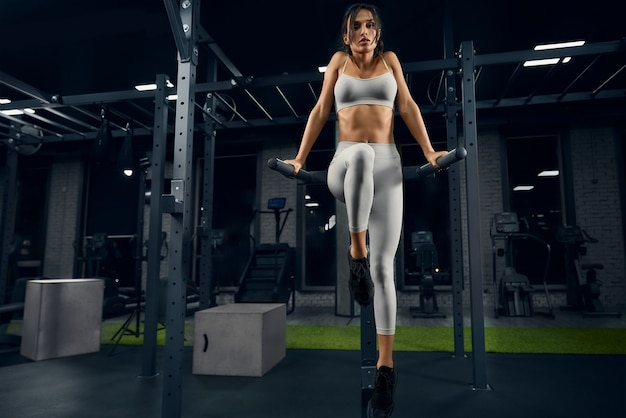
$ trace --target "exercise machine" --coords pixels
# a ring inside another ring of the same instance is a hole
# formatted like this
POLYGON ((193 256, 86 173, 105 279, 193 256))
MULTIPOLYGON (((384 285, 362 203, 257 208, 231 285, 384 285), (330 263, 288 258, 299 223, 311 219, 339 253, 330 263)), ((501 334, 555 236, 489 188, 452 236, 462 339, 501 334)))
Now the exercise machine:
POLYGON ((599 263, 583 263, 582 259, 587 253, 586 244, 600 242, 578 226, 562 226, 557 232, 557 241, 563 245, 565 250, 567 283, 568 284, 567 297, 568 306, 560 308, 564 310, 572 310, 581 311, 584 317, 603 317, 610 316, 620 318, 622 313, 606 311, 600 299, 602 282, 597 277, 597 272, 605 267, 599 263))
POLYGON ((128 312, 133 300, 133 295, 120 290, 119 284, 112 276, 112 272, 110 260, 111 255, 112 241, 107 233, 94 233, 86 242, 84 248, 84 255, 75 241, 74 248, 78 255, 77 260, 80 264, 78 270, 82 272, 83 277, 96 277, 104 280, 103 313, 104 317, 112 317, 122 315, 128 312))
POLYGON ((260 213, 269 213, 274 215, 276 225, 275 230, 275 243, 258 244, 250 257, 241 276, 235 298, 235 303, 284 303, 288 305, 291 299, 291 306, 288 306, 287 313, 291 313, 295 308, 295 249, 285 243, 280 243, 280 236, 289 215, 294 209, 285 209, 286 197, 268 199, 268 211, 260 211, 260 213), (281 218, 284 213, 285 215, 281 225, 281 218))
MULTIPOLYGON (((373 303, 367 306, 361 307, 360 323, 361 327, 361 418, 367 418, 367 406, 374 389, 377 359, 376 344, 376 334, 373 303)), ((326 184, 326 171, 311 171, 301 170, 294 176, 294 167, 278 158, 270 158, 267 163, 269 168, 276 171, 288 178, 294 178, 299 180, 299 184, 326 184)), ((418 167, 403 167, 403 175, 405 180, 414 180, 432 175, 438 170, 429 163, 418 167)), ((436 159, 440 170, 442 170, 466 157, 467 151, 461 146, 436 159)))
POLYGON ((445 314, 439 312, 435 288, 435 282, 442 279, 449 278, 449 275, 440 271, 438 261, 438 256, 437 249, 434 243, 431 231, 415 231, 411 233, 412 250, 411 255, 415 261, 415 270, 406 269, 406 274, 411 278, 417 280, 419 288, 419 306, 410 308, 413 317, 428 318, 446 318, 445 314))
POLYGON ((501 313, 505 316, 533 316, 533 314, 541 314, 553 318, 555 317, 554 311, 546 282, 550 264, 551 246, 544 240, 532 234, 521 231, 517 214, 513 212, 502 212, 494 215, 491 222, 490 233, 492 244, 493 283, 494 301, 494 314, 497 319, 501 313), (544 266, 542 277, 543 290, 546 298, 547 311, 537 310, 533 307, 532 296, 535 290, 527 276, 518 272, 514 262, 514 241, 532 240, 545 248, 547 256, 543 262, 544 266), (498 282, 496 275, 496 256, 505 256, 504 271, 498 282), (504 248, 497 248, 497 241, 504 241, 504 248))

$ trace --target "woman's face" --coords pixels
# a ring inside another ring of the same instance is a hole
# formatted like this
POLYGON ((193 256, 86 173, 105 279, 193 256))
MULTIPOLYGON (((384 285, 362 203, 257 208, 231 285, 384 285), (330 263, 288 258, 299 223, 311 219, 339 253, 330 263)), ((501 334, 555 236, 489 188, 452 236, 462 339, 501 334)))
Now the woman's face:
POLYGON ((374 19, 372 12, 366 9, 362 9, 358 11, 354 22, 347 21, 348 33, 344 34, 344 42, 351 47, 352 52, 364 52, 373 51, 376 47, 380 32, 374 19))

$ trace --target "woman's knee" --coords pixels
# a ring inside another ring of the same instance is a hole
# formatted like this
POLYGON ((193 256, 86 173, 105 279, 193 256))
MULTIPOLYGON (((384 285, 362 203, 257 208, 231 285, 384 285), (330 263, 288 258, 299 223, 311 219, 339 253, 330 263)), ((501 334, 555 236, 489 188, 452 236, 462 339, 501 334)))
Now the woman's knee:
MULTIPOLYGON (((382 291, 390 288, 395 291, 394 269, 393 258, 391 262, 378 262, 371 257, 370 267, 372 278, 377 284, 382 291)), ((370 250, 370 257, 375 256, 370 250)))

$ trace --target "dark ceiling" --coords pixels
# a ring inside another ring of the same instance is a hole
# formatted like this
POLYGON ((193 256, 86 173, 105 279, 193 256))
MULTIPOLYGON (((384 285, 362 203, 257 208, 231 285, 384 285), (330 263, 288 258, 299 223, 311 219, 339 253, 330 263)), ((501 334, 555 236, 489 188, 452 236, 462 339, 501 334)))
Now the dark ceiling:
MULTIPOLYGON (((516 73, 516 64, 510 63, 499 72, 487 71, 480 75, 483 98, 499 102, 505 90, 514 97, 552 93, 551 87, 563 92, 574 79, 582 90, 592 91, 606 81, 605 89, 625 90, 626 86, 626 71, 620 71, 626 61, 623 42, 626 26, 619 1, 598 0, 585 3, 557 0, 511 2, 499 0, 458 0, 423 2, 371 1, 380 7, 383 20, 383 38, 387 49, 394 50, 405 64, 444 59, 444 18, 449 15, 453 36, 452 44, 458 46, 464 41, 472 41, 477 55, 531 50, 538 43, 584 39, 590 44, 619 41, 622 51, 608 57, 574 57, 572 66, 554 74, 545 69, 516 73), (517 85, 506 84, 514 75, 517 85), (529 77, 533 77, 533 87, 527 87, 529 77), (525 90, 516 91, 524 83, 525 90)), ((153 82, 157 74, 167 74, 175 80, 177 71, 176 46, 164 3, 158 0, 57 1, 39 0, 4 1, 0 1, 0 75, 15 84, 16 80, 49 95, 57 94, 63 97, 118 91, 132 91, 135 84, 153 82)), ((320 0, 314 2, 241 0, 237 1, 204 1, 201 5, 200 24, 238 71, 257 78, 315 72, 317 66, 325 64, 336 47, 343 13, 350 1, 320 0)), ((282 90, 295 105, 291 112, 284 104, 280 110, 292 114, 299 123, 313 105, 319 79, 305 84, 310 92, 303 95, 292 86, 282 90)), ((411 80, 413 94, 421 105, 434 104, 442 74, 440 70, 411 80)), ((18 103, 23 97, 0 79, 0 98, 9 97, 18 103)), ((212 53, 206 45, 200 48, 199 82, 204 82, 202 62, 212 53)), ((284 103, 276 94, 259 91, 258 96, 264 105, 269 100, 284 103)), ((236 92, 231 93, 240 110, 255 106, 248 100, 236 99, 236 92)), ((229 79, 227 66, 221 66, 217 81, 229 79)), ((64 136, 68 134, 50 126, 49 135, 56 132, 64 136)), ((137 122, 147 128, 152 122, 147 118, 137 122)), ((88 110, 89 115, 98 114, 97 105, 88 110)), ((151 104, 141 105, 150 112, 151 104)), ((69 133, 83 128, 74 126, 69 133)), ((124 126, 121 117, 116 126, 124 126)), ((124 116, 130 111, 119 110, 124 116)), ((0 117, 0 123, 9 124, 0 117)))
MULTIPOLYGON (((101 1, 67 0, 23 0, 0 2, 1 71, 45 91, 64 95, 129 89, 136 83, 153 81, 156 73, 165 73, 174 77, 176 70, 176 50, 163 0, 113 0, 101 1)), ((350 1, 323 0, 307 3, 292 0, 264 1, 239 0, 235 1, 203 1, 201 7, 201 24, 242 74, 258 76, 308 71, 326 63, 336 46, 342 14, 350 1)), ((594 42, 619 40, 626 35, 626 26, 618 1, 599 0, 581 3, 557 0, 511 2, 499 0, 450 0, 449 13, 453 16, 454 44, 473 39, 477 54, 531 49, 536 43, 580 39, 594 42)), ((375 1, 380 7, 384 25, 384 38, 387 49, 395 50, 404 63, 443 58, 443 37, 444 1, 421 2, 375 1)))

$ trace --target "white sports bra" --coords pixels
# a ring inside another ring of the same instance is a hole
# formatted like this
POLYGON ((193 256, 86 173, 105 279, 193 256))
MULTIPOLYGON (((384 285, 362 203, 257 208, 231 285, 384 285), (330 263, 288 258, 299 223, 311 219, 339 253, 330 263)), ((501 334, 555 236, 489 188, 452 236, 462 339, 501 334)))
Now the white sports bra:
POLYGON ((388 72, 375 77, 364 79, 351 76, 345 74, 345 70, 349 57, 347 57, 342 72, 338 78, 334 87, 335 105, 337 112, 346 107, 362 104, 371 105, 380 105, 389 107, 393 109, 397 90, 397 84, 384 59, 381 57, 388 72))

